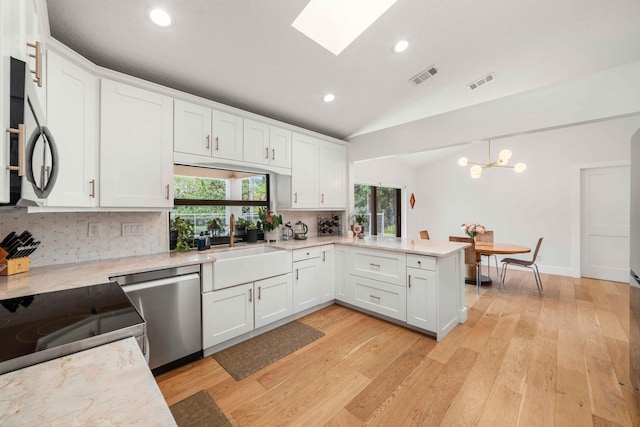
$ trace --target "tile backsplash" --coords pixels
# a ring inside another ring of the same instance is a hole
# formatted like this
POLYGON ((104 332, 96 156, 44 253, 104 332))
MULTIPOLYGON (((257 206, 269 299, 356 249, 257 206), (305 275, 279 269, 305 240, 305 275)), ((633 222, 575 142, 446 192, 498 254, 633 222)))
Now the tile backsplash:
POLYGON ((33 234, 34 239, 42 242, 38 248, 30 257, 31 266, 51 265, 158 253, 168 251, 168 212, 86 212, 84 213, 53 213, 33 214, 21 213, 17 214, 5 213, 0 214, 0 239, 12 231, 19 233, 27 229, 33 234), (143 224, 143 230, 136 226, 136 231, 143 231, 143 235, 123 236, 123 224, 143 224), (89 237, 89 224, 98 224, 100 237, 89 237))
MULTIPOLYGON (((34 267, 142 255, 166 252, 169 250, 168 233, 168 212, 82 212, 29 214, 21 212, 16 214, 0 213, 0 240, 11 231, 21 232, 28 229, 36 239, 42 242, 38 248, 30 257, 30 265, 34 267), (142 236, 123 236, 123 224, 142 224, 144 230, 142 236), (89 225, 98 224, 100 237, 89 237, 89 225)), ((308 227, 308 237, 318 237, 318 213, 323 217, 331 216, 332 212, 300 211, 290 211, 280 210, 285 224, 289 220, 293 226, 298 220, 304 222, 308 227)), ((337 211, 342 217, 343 235, 345 232, 345 220, 343 211, 337 211)))

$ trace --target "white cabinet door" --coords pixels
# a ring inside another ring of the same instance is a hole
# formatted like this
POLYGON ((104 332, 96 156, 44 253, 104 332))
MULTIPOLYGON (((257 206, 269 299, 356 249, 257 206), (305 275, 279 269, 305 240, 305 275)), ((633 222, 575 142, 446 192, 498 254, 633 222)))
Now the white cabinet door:
POLYGON ((268 165, 270 162, 271 155, 269 147, 270 141, 270 134, 269 125, 249 119, 244 119, 244 138, 243 155, 244 161, 254 163, 268 165))
POLYGON ((207 156, 211 156, 212 148, 212 138, 211 134, 212 124, 212 110, 208 108, 176 99, 174 102, 174 151, 191 154, 207 156))
POLYGON ((255 316, 255 327, 256 329, 289 316, 293 314, 293 302, 292 273, 275 277, 255 282, 254 286, 255 296, 254 314, 255 316))
POLYGON ((203 294, 202 299, 203 331, 203 348, 205 349, 251 331, 254 329, 254 315, 253 302, 254 296, 253 283, 247 284, 203 294))
POLYGON ((322 293, 320 302, 323 303, 334 300, 336 297, 336 286, 335 249, 334 245, 323 245, 320 249, 320 273, 319 275, 320 285, 322 293))
POLYGON ((347 246, 335 245, 334 255, 335 263, 335 278, 336 282, 335 289, 336 294, 335 297, 337 300, 349 303, 351 302, 350 283, 350 248, 347 246))
POLYGON ((243 157, 243 118, 235 115, 220 111, 213 110, 212 149, 212 156, 217 158, 242 161, 243 157))
POLYGON ((131 86, 102 78, 101 87, 100 161, 100 206, 105 207, 172 207, 173 157, 173 100, 169 97, 131 86))
POLYGON ((291 131, 273 126, 270 126, 269 133, 269 145, 270 149, 269 156, 270 164, 273 166, 288 168, 292 168, 292 133, 291 131))
POLYGON ((292 195, 292 208, 319 208, 318 183, 318 140, 312 137, 300 134, 293 133, 293 147, 291 187, 292 195))
POLYGON ((322 291, 319 285, 319 259, 315 258, 293 263, 293 272, 294 278, 293 282, 294 310, 294 314, 320 304, 322 291))
POLYGON ((435 271, 426 270, 415 268, 407 268, 407 323, 414 326, 433 332, 437 332, 437 275, 435 271))
POLYGON ((324 141, 320 141, 319 148, 319 176, 320 208, 330 209, 346 209, 347 200, 346 191, 347 183, 347 155, 345 146, 324 141))
POLYGON ((50 50, 48 54, 47 77, 49 83, 47 87, 48 117, 47 124, 55 138, 58 153, 66 166, 59 170, 56 185, 46 201, 46 206, 57 207, 97 207, 97 163, 98 159, 97 126, 97 79, 89 72, 50 50))

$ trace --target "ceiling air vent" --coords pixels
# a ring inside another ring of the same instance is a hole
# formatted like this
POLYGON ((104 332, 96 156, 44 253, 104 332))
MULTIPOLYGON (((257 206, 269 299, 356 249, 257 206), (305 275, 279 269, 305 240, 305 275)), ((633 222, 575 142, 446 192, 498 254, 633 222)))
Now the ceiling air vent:
POLYGON ((418 85, 422 83, 430 77, 434 75, 438 72, 437 68, 435 68, 435 65, 433 65, 422 71, 410 79, 410 81, 416 85, 418 85))
POLYGON ((495 73, 491 73, 487 75, 478 80, 475 81, 467 85, 472 89, 472 90, 477 88, 495 79, 495 73))

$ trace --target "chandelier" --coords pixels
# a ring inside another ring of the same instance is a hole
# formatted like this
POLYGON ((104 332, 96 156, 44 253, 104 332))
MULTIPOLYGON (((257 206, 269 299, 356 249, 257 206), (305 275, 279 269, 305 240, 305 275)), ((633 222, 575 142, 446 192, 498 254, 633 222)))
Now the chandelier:
POLYGON ((462 157, 458 160, 458 164, 462 167, 469 165, 473 165, 470 169, 470 176, 475 179, 480 178, 483 169, 487 169, 495 167, 504 168, 512 168, 516 173, 520 173, 526 170, 527 166, 521 162, 517 163, 513 166, 507 165, 512 156, 512 152, 508 149, 504 149, 499 152, 497 160, 491 162, 491 152, 490 139, 488 142, 488 162, 486 163, 475 162, 469 161, 466 157, 462 157))

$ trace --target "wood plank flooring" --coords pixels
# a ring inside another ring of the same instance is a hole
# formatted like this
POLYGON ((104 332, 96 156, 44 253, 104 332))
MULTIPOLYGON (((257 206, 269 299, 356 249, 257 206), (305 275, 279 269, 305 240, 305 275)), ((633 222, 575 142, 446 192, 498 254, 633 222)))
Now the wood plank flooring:
POLYGON ((432 338, 337 305, 329 307, 305 317, 301 321, 324 332, 324 337, 239 382, 230 377, 211 356, 156 377, 158 384, 168 404, 173 404, 201 390, 206 389, 235 426, 305 425, 314 426, 640 426, 640 415, 634 405, 634 394, 629 381, 628 340, 629 333, 628 284, 542 274, 544 293, 542 298, 538 297, 532 273, 510 270, 504 288, 486 287, 476 296, 474 286, 467 286, 468 321, 456 327, 440 344, 432 338))

